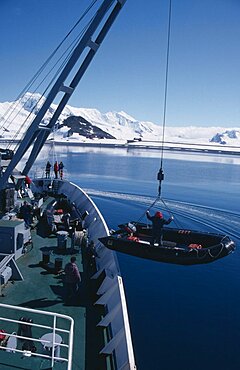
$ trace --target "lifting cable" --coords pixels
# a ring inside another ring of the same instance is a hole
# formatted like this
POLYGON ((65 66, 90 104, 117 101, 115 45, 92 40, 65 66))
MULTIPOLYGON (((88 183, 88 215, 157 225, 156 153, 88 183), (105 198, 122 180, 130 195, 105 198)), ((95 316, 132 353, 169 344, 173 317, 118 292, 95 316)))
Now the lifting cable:
POLYGON ((164 98, 163 116, 162 133, 161 157, 160 164, 160 168, 157 176, 157 180, 159 181, 158 193, 158 197, 161 197, 161 189, 162 181, 164 180, 163 163, 164 150, 165 132, 166 122, 167 102, 168 82, 169 61, 170 44, 171 28, 171 22, 172 6, 172 2, 173 1, 169 0, 169 8, 168 23, 167 44, 166 64, 165 77, 164 98))
POLYGON ((140 222, 146 214, 146 212, 153 208, 158 201, 159 201, 159 197, 157 197, 149 207, 144 212, 139 218, 136 223, 136 224, 140 223, 140 222))
MULTIPOLYGON (((171 216, 173 217, 173 213, 169 207, 168 207, 166 203, 163 199, 162 197, 161 200, 166 209, 170 215, 171 216)), ((180 222, 179 223, 176 219, 176 217, 174 217, 174 222, 175 224, 179 229, 183 229, 183 227, 180 222)))
MULTIPOLYGON (((67 55, 55 74, 42 94, 42 95, 31 110, 29 114, 24 121, 17 131, 12 139, 13 142, 15 138, 16 138, 23 128, 28 120, 30 116, 36 108, 38 104, 42 98, 47 92, 50 88, 59 74, 65 66, 72 54, 76 46, 92 19, 88 22, 88 23, 82 30, 80 34, 77 36, 64 52, 58 59, 54 65, 45 77, 44 77, 35 90, 27 100, 28 102, 31 98, 33 94, 42 84, 52 71, 67 52, 68 52, 68 55, 67 55), (69 51, 70 47, 72 49, 69 51)), ((90 10, 97 0, 94 0, 92 3, 75 25, 72 28, 64 39, 55 50, 52 54, 52 56, 54 55, 63 43, 67 38, 73 31, 79 23, 86 15, 90 10)), ((23 108, 22 106, 19 111, 12 120, 13 121, 23 108)), ((52 58, 48 58, 48 63, 45 63, 46 66, 49 63, 52 58)), ((11 143, 7 146, 10 147, 12 143, 11 143)), ((15 150, 18 144, 17 144, 14 149, 15 150)))
MULTIPOLYGON (((150 210, 155 207, 158 202, 162 202, 166 210, 169 214, 171 216, 173 216, 173 213, 169 207, 166 203, 164 199, 158 196, 157 196, 155 200, 151 204, 144 212, 139 218, 136 222, 138 225, 145 216, 147 211, 151 211, 150 210)), ((184 228, 176 219, 176 217, 174 217, 174 222, 176 226, 180 229, 184 229, 184 228)))
MULTIPOLYGON (((157 175, 157 179, 159 182, 158 191, 158 195, 157 197, 152 204, 148 207, 148 211, 155 206, 155 204, 159 201, 161 201, 171 216, 172 216, 172 212, 161 197, 161 194, 162 182, 164 179, 163 165, 164 149, 165 133, 166 123, 167 101, 168 85, 169 63, 170 45, 171 29, 172 7, 172 0, 169 0, 168 21, 167 41, 166 62, 165 74, 164 95, 163 115, 162 132, 161 157, 160 160, 160 167, 159 171, 157 175)), ((144 214, 139 218, 138 222, 144 217, 145 213, 144 211, 144 214)))
MULTIPOLYGON (((25 87, 18 96, 8 109, 5 115, 0 119, 0 124, 2 120, 3 122, 1 126, 0 125, 0 130, 6 131, 6 127, 4 127, 7 119, 9 119, 17 107, 21 102, 25 94, 28 90, 31 87, 47 66, 60 48, 66 40, 72 33, 78 25, 89 12, 98 0, 93 0, 92 2, 79 19, 74 25, 64 38, 44 63, 25 87)), ((62 70, 67 61, 75 47, 71 45, 75 44, 75 46, 82 35, 87 26, 85 26, 80 35, 79 34, 67 49, 57 61, 48 73, 40 83, 28 99, 27 101, 29 101, 33 95, 52 71, 63 57, 71 46, 71 51, 59 69, 57 73, 62 70)), ((25 124, 29 117, 36 107, 39 102, 42 98, 42 96, 32 109, 30 113, 25 120, 21 126, 18 131, 14 136, 13 140, 18 135, 25 124)), ((12 124, 16 117, 21 111, 23 109, 23 105, 9 123, 8 127, 12 124)), ((56 73, 51 82, 47 87, 42 95, 44 95, 49 87, 53 82, 57 75, 56 73)))
MULTIPOLYGON (((20 133, 23 128, 31 115, 37 107, 37 106, 50 88, 59 74, 62 70, 66 64, 71 55, 72 51, 74 48, 73 46, 72 48, 68 55, 57 70, 40 97, 36 102, 22 124, 16 132, 12 139, 12 143, 15 140, 20 133)), ((29 101, 38 87, 42 86, 41 85, 49 75, 56 66, 60 60, 66 52, 66 50, 64 53, 57 61, 48 73, 42 80, 39 84, 38 86, 28 99, 27 101, 29 101)), ((12 121, 16 118, 23 108, 23 106, 22 106, 15 116, 12 121)), ((9 147, 13 144, 10 142, 11 143, 7 146, 9 147)), ((14 149, 15 150, 18 144, 17 143, 14 149)))

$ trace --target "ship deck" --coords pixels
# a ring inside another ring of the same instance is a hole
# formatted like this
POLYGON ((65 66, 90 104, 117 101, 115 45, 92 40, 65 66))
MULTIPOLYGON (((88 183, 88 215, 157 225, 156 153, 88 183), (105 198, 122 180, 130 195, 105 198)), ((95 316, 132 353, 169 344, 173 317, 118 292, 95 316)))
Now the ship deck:
MULTIPOLYGON (((44 229, 40 222, 31 230, 32 240, 32 244, 28 249, 28 251, 17 260, 17 264, 25 280, 10 282, 2 291, 1 303, 35 309, 54 312, 70 316, 74 319, 73 361, 72 366, 73 370, 108 369, 107 359, 99 355, 100 350, 104 347, 104 334, 102 329, 95 327, 103 315, 102 306, 96 306, 93 304, 96 299, 94 282, 89 279, 93 272, 87 262, 84 253, 79 249, 71 249, 71 240, 68 236, 66 251, 60 252, 57 246, 57 237, 53 234, 48 237, 44 236, 44 229), (78 265, 81 275, 81 282, 79 292, 74 302, 66 303, 64 297, 63 275, 54 273, 50 270, 43 267, 40 262, 43 257, 43 251, 50 251, 50 261, 54 262, 55 258, 61 258, 63 267, 70 259, 72 255, 76 256, 78 265)), ((19 353, 8 353, 4 350, 0 350, 0 370, 11 369, 48 369, 52 368, 48 359, 38 358, 34 356, 26 357, 19 353)), ((1 323, 3 329, 8 332, 17 332, 17 323, 1 323)), ((56 360, 53 369, 67 369, 67 364, 56 360)), ((32 319, 33 323, 38 321, 37 314, 28 313, 28 317, 32 319)), ((33 327, 33 337, 41 337, 42 333, 38 332, 38 328, 33 327)), ((41 350, 42 345, 41 342, 36 342, 37 352, 41 350)), ((22 345, 18 339, 17 348, 21 349, 22 345)), ((19 320, 19 313, 15 313, 15 320, 19 320)), ((4 316, 3 308, 0 308, 0 315, 4 316)), ((60 349, 64 354, 64 349, 60 349)))

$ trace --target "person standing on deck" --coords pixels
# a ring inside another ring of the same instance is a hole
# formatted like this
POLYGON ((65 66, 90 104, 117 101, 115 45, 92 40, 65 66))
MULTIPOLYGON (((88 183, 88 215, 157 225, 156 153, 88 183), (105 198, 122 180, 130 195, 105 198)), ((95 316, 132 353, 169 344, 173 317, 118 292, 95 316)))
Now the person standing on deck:
POLYGON ((148 210, 146 213, 147 218, 152 221, 152 235, 151 246, 154 246, 155 243, 158 243, 159 247, 163 245, 163 226, 166 225, 170 224, 174 218, 173 217, 173 216, 166 220, 163 218, 163 214, 161 212, 157 211, 154 216, 151 216, 149 212, 148 210))
POLYGON ((63 178, 63 170, 64 166, 62 160, 59 164, 59 174, 61 181, 63 178))
POLYGON ((32 180, 28 177, 30 176, 26 176, 24 181, 25 183, 26 188, 30 188, 30 186, 32 182, 32 180))
POLYGON ((50 173, 51 165, 49 161, 48 161, 46 165, 45 171, 46 175, 46 178, 50 178, 50 173))
POLYGON ((66 212, 68 213, 64 213, 64 215, 62 217, 62 223, 63 221, 65 231, 69 231, 70 227, 70 213, 66 212))
POLYGON ((68 302, 73 299, 76 295, 78 291, 79 287, 79 283, 81 282, 81 278, 79 270, 76 264, 76 257, 72 256, 69 263, 67 263, 64 270, 65 274, 64 284, 65 286, 66 300, 68 302))
POLYGON ((57 161, 55 161, 54 165, 54 169, 55 179, 58 179, 58 176, 59 166, 57 161))
POLYGON ((96 258, 100 258, 99 257, 96 250, 94 241, 91 241, 89 245, 88 244, 86 250, 87 254, 87 258, 88 266, 91 268, 96 267, 95 264, 96 258))
POLYGON ((32 220, 32 206, 26 201, 24 201, 20 208, 20 214, 22 218, 23 218, 25 222, 25 226, 28 228, 32 227, 31 226, 32 220))

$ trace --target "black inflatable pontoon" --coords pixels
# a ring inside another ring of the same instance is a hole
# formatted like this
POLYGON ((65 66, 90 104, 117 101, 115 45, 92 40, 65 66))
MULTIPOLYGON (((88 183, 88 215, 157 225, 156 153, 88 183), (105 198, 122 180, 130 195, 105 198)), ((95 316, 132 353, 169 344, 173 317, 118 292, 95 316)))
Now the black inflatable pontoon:
POLYGON ((226 256, 235 250, 235 243, 227 236, 222 234, 218 234, 188 230, 184 230, 172 228, 163 228, 163 245, 159 247, 156 243, 154 246, 150 245, 152 230, 149 225, 142 223, 130 222, 136 226, 136 231, 131 234, 128 231, 128 224, 119 225, 119 230, 113 232, 110 236, 101 238, 99 239, 107 248, 124 253, 135 256, 156 261, 176 264, 187 265, 209 263, 226 256))

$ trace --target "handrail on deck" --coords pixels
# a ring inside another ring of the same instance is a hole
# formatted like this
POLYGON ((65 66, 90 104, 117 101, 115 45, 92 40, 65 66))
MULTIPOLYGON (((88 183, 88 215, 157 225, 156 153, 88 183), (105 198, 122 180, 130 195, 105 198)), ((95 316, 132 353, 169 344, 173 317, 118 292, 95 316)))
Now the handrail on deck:
POLYGON ((29 357, 33 356, 45 359, 49 359, 51 362, 51 367, 53 367, 55 361, 62 361, 67 363, 67 370, 71 370, 72 368, 73 337, 74 321, 70 316, 65 315, 52 312, 39 310, 35 309, 27 308, 4 304, 0 303, 0 311, 2 307, 4 310, 4 316, 0 316, 0 321, 17 324, 22 324, 40 329, 49 330, 52 335, 52 340, 48 339, 35 338, 31 336, 20 335, 15 332, 9 333, 4 331, 4 334, 8 339, 5 346, 0 345, 0 349, 5 350, 9 352, 15 352, 22 353, 24 356, 29 357), (37 352, 32 352, 29 350, 14 348, 12 346, 8 346, 8 342, 11 337, 14 337, 19 340, 27 340, 40 343, 42 344, 42 347, 50 347, 51 349, 48 354, 37 352), (19 311, 24 314, 25 312, 35 314, 52 317, 53 321, 52 325, 44 325, 31 322, 24 321, 20 319, 18 320, 10 318, 10 311, 19 311), (65 320, 63 322, 69 321, 68 329, 63 328, 57 326, 57 319, 65 320), (67 344, 57 340, 57 333, 63 333, 67 338, 67 344), (64 347, 67 351, 67 357, 60 356, 60 350, 56 351, 57 346, 59 348, 64 347), (46 344, 50 344, 49 346, 46 344))
MULTIPOLYGON (((46 177, 46 174, 45 167, 38 167, 34 169, 36 170, 30 172, 30 177, 35 180, 38 179, 48 179, 52 180, 52 181, 56 179, 53 169, 50 172, 50 173, 49 177, 46 177)), ((64 168, 63 174, 63 178, 64 180, 68 180, 69 179, 69 175, 68 170, 64 168)), ((60 180, 60 173, 58 176, 58 180, 60 180)))

